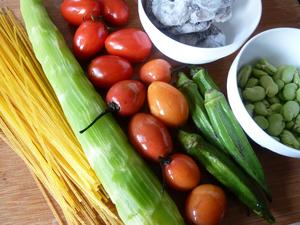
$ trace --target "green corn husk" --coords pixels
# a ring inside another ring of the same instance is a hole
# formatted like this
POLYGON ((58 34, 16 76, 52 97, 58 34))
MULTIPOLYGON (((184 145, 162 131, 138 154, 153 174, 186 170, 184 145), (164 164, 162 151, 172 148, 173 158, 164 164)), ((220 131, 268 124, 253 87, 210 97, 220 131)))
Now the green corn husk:
POLYGON ((260 216, 270 223, 276 222, 273 216, 268 207, 268 205, 264 195, 256 186, 252 184, 251 180, 228 156, 228 155, 208 143, 206 143, 202 137, 196 134, 188 133, 184 131, 179 131, 178 136, 179 141, 182 145, 185 151, 199 161, 211 174, 231 191, 252 211, 256 214, 260 216))
POLYGON ((166 192, 162 192, 162 186, 158 180, 131 146, 123 132, 111 115, 106 115, 99 120, 89 129, 84 133, 80 135, 79 131, 86 127, 101 113, 105 110, 106 105, 99 94, 94 89, 84 74, 84 72, 67 46, 62 36, 50 19, 46 11, 42 0, 20 0, 21 10, 28 34, 32 44, 36 56, 41 64, 46 75, 53 89, 56 94, 67 119, 71 127, 83 148, 91 165, 95 171, 105 189, 116 206, 119 216, 126 225, 161 225, 165 224, 180 225, 184 224, 183 220, 176 206, 166 192))
POLYGON ((246 136, 238 122, 234 116, 227 102, 225 96, 221 92, 214 89, 211 89, 205 93, 205 107, 209 116, 212 125, 220 140, 225 148, 227 153, 231 155, 240 166, 259 184, 268 195, 271 199, 271 195, 267 185, 266 181, 262 167, 251 146, 246 136))

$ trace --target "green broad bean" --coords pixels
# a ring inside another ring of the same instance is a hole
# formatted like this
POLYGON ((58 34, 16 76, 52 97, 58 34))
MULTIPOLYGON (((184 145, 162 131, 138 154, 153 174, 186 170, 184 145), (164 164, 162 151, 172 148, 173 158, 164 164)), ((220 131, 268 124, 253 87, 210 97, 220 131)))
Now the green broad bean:
POLYGON ((268 108, 267 107, 264 103, 260 101, 261 102, 258 102, 254 103, 254 112, 257 114, 255 115, 267 116, 271 114, 271 110, 268 108))
POLYGON ((253 77, 249 78, 249 79, 245 87, 248 88, 249 87, 250 88, 256 86, 259 82, 260 81, 256 78, 251 78, 253 77))
POLYGON ((286 65, 281 74, 281 79, 282 81, 283 79, 284 83, 288 83, 292 82, 292 81, 297 70, 296 67, 288 65, 287 67, 286 65))
POLYGON ((271 109, 272 113, 280 113, 282 108, 282 104, 279 103, 275 103, 270 106, 270 111, 271 109))
POLYGON ((246 104, 245 107, 251 117, 253 116, 254 109, 254 105, 252 104, 246 104))
POLYGON ((300 137, 296 137, 296 138, 300 144, 300 137))
POLYGON ((286 66, 280 66, 277 68, 277 72, 273 75, 273 78, 275 81, 281 79, 283 70, 284 70, 286 66))
POLYGON ((246 65, 242 67, 239 72, 238 77, 238 83, 239 87, 244 88, 246 85, 249 79, 252 72, 252 66, 248 65, 246 65))
POLYGON ((292 129, 294 127, 295 123, 296 122, 292 120, 292 121, 286 123, 286 127, 284 128, 288 129, 292 129))
POLYGON ((267 129, 267 133, 271 135, 272 136, 279 136, 285 127, 285 123, 281 114, 276 113, 269 116, 268 117, 269 125, 267 129))
POLYGON ((298 88, 298 86, 297 85, 293 83, 290 83, 285 85, 282 91, 283 98, 288 101, 290 100, 294 100, 296 97, 296 92, 298 88))
POLYGON ((288 122, 292 120, 299 114, 300 110, 300 108, 299 104, 295 101, 289 101, 285 103, 282 108, 281 113, 284 119, 284 120, 288 122))
POLYGON ((260 85, 265 89, 266 93, 267 96, 269 97, 273 97, 278 93, 279 89, 277 85, 273 80, 271 76, 267 75, 268 76, 262 76, 259 81, 260 81, 260 85))
POLYGON ((296 92, 296 99, 299 103, 300 101, 300 87, 296 92))
POLYGON ((252 71, 252 75, 258 78, 262 77, 263 76, 269 76, 268 73, 267 73, 264 71, 259 69, 253 68, 252 71))
POLYGON ((273 98, 268 98, 269 103, 271 104, 280 103, 280 99, 277 97, 271 97, 273 98))
POLYGON ((264 99, 266 95, 265 90, 263 87, 259 86, 255 86, 251 88, 246 88, 243 92, 243 97, 247 100, 251 102, 255 102, 260 101, 264 99))
POLYGON ((300 77, 299 72, 297 69, 294 75, 293 82, 294 83, 298 85, 299 88, 300 86, 300 77))
POLYGON ((291 147, 294 148, 298 149, 300 147, 300 143, 295 136, 291 132, 287 130, 283 130, 283 131, 280 136, 281 140, 282 143, 291 147))
POLYGON ((295 122, 294 126, 293 129, 293 130, 299 134, 300 134, 300 114, 296 117, 295 122))
POLYGON ((255 67, 264 71, 271 75, 273 75, 277 72, 277 68, 271 64, 265 59, 260 59, 257 63, 255 67))
POLYGON ((282 89, 284 86, 285 85, 283 81, 279 79, 273 81, 277 84, 279 91, 282 90, 282 89))
POLYGON ((254 120, 263 130, 266 130, 269 126, 269 121, 263 116, 256 116, 255 115, 254 120))
POLYGON ((270 104, 267 99, 265 99, 261 101, 265 104, 266 107, 270 107, 270 104))

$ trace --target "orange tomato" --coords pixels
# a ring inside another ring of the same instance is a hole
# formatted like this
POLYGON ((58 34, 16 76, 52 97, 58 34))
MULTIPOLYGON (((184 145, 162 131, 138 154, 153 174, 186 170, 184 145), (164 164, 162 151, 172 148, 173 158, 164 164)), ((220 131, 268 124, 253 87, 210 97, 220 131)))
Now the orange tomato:
POLYGON ((222 219, 223 218, 226 206, 226 197, 224 191, 220 187, 213 185, 209 184, 205 184, 197 187, 192 191, 188 197, 186 204, 186 214, 187 218, 192 224, 197 225, 215 225, 219 224, 222 219))
POLYGON ((183 94, 177 89, 171 85, 164 82, 158 81, 154 81, 156 82, 151 83, 148 89, 148 103, 151 114, 155 116, 165 123, 165 124, 169 126, 176 127, 183 125, 188 119, 189 111, 188 104, 183 94))
POLYGON ((160 59, 155 59, 148 62, 143 65, 140 71, 140 78, 144 83, 149 84, 155 81, 162 81, 168 83, 171 81, 171 66, 166 60, 160 59))
POLYGON ((184 154, 175 154, 171 156, 170 155, 170 160, 165 163, 163 167, 164 175, 168 184, 173 188, 177 190, 186 191, 191 189, 195 187, 199 184, 201 175, 200 174, 200 170, 198 166, 194 160, 190 157, 184 154))

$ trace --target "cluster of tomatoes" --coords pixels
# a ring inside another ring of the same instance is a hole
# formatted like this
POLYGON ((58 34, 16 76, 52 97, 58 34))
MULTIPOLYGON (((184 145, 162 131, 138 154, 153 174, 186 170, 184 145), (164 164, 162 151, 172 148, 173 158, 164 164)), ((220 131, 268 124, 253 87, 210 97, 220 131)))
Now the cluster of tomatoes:
POLYGON ((156 59, 146 62, 139 71, 139 80, 133 80, 134 72, 133 63, 144 62, 151 55, 152 44, 146 33, 136 28, 118 28, 127 24, 129 17, 129 8, 124 0, 64 0, 61 6, 62 15, 72 25, 79 26, 75 32, 73 44, 74 53, 79 60, 90 61, 87 71, 88 78, 97 89, 107 90, 106 97, 109 112, 114 112, 121 116, 131 116, 128 130, 130 141, 141 155, 148 160, 160 163, 163 170, 163 175, 168 185, 173 188, 180 191, 186 191, 194 189, 187 200, 186 209, 187 218, 194 224, 199 224, 198 222, 208 221, 208 225, 216 224, 224 213, 225 203, 225 195, 221 189, 212 185, 201 185, 197 187, 200 181, 201 175, 199 167, 193 159, 185 154, 179 153, 172 154, 173 143, 168 127, 178 127, 185 124, 189 115, 188 103, 182 93, 170 84, 171 80, 171 66, 165 59, 156 59), (110 33, 103 21, 110 26, 117 26, 118 30, 110 33), (149 113, 141 113, 141 111, 147 98, 149 113), (107 54, 93 58, 105 48, 107 54), (210 211, 206 209, 206 214, 203 214, 202 209, 209 207, 210 211))

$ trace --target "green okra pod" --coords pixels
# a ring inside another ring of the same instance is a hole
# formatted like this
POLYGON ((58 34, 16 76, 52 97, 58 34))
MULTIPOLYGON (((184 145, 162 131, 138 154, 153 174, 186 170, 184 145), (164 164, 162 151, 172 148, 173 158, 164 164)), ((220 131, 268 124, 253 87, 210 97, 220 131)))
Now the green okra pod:
POLYGON ((204 100, 200 93, 199 94, 198 88, 196 83, 188 78, 183 72, 180 72, 178 77, 177 86, 182 93, 183 93, 186 98, 189 105, 190 114, 194 123, 198 129, 202 132, 206 139, 210 141, 212 144, 216 144, 219 148, 223 148, 222 144, 218 138, 211 125, 206 111, 204 107, 204 100))
POLYGON ((205 107, 209 117, 211 123, 213 128, 221 142, 226 149, 226 153, 230 154, 241 167, 264 189, 266 193, 270 194, 269 190, 267 186, 264 174, 262 167, 253 150, 243 130, 236 119, 231 110, 224 96, 221 92, 214 89, 208 90, 205 95, 205 107))
POLYGON ((219 90, 219 88, 209 75, 207 71, 204 68, 192 67, 190 72, 192 76, 193 81, 197 84, 201 94, 201 95, 205 96, 204 95, 207 90, 214 88, 213 89, 219 90))
POLYGON ((233 193, 237 196, 238 199, 242 202, 251 210, 256 214, 263 218, 270 223, 274 223, 275 220, 270 211, 268 207, 266 199, 262 192, 251 182, 251 178, 246 175, 234 162, 224 153, 213 146, 205 142, 205 141, 200 135, 188 133, 184 131, 179 131, 178 138, 180 143, 182 144, 185 151, 199 161, 208 171, 210 173, 233 193))

